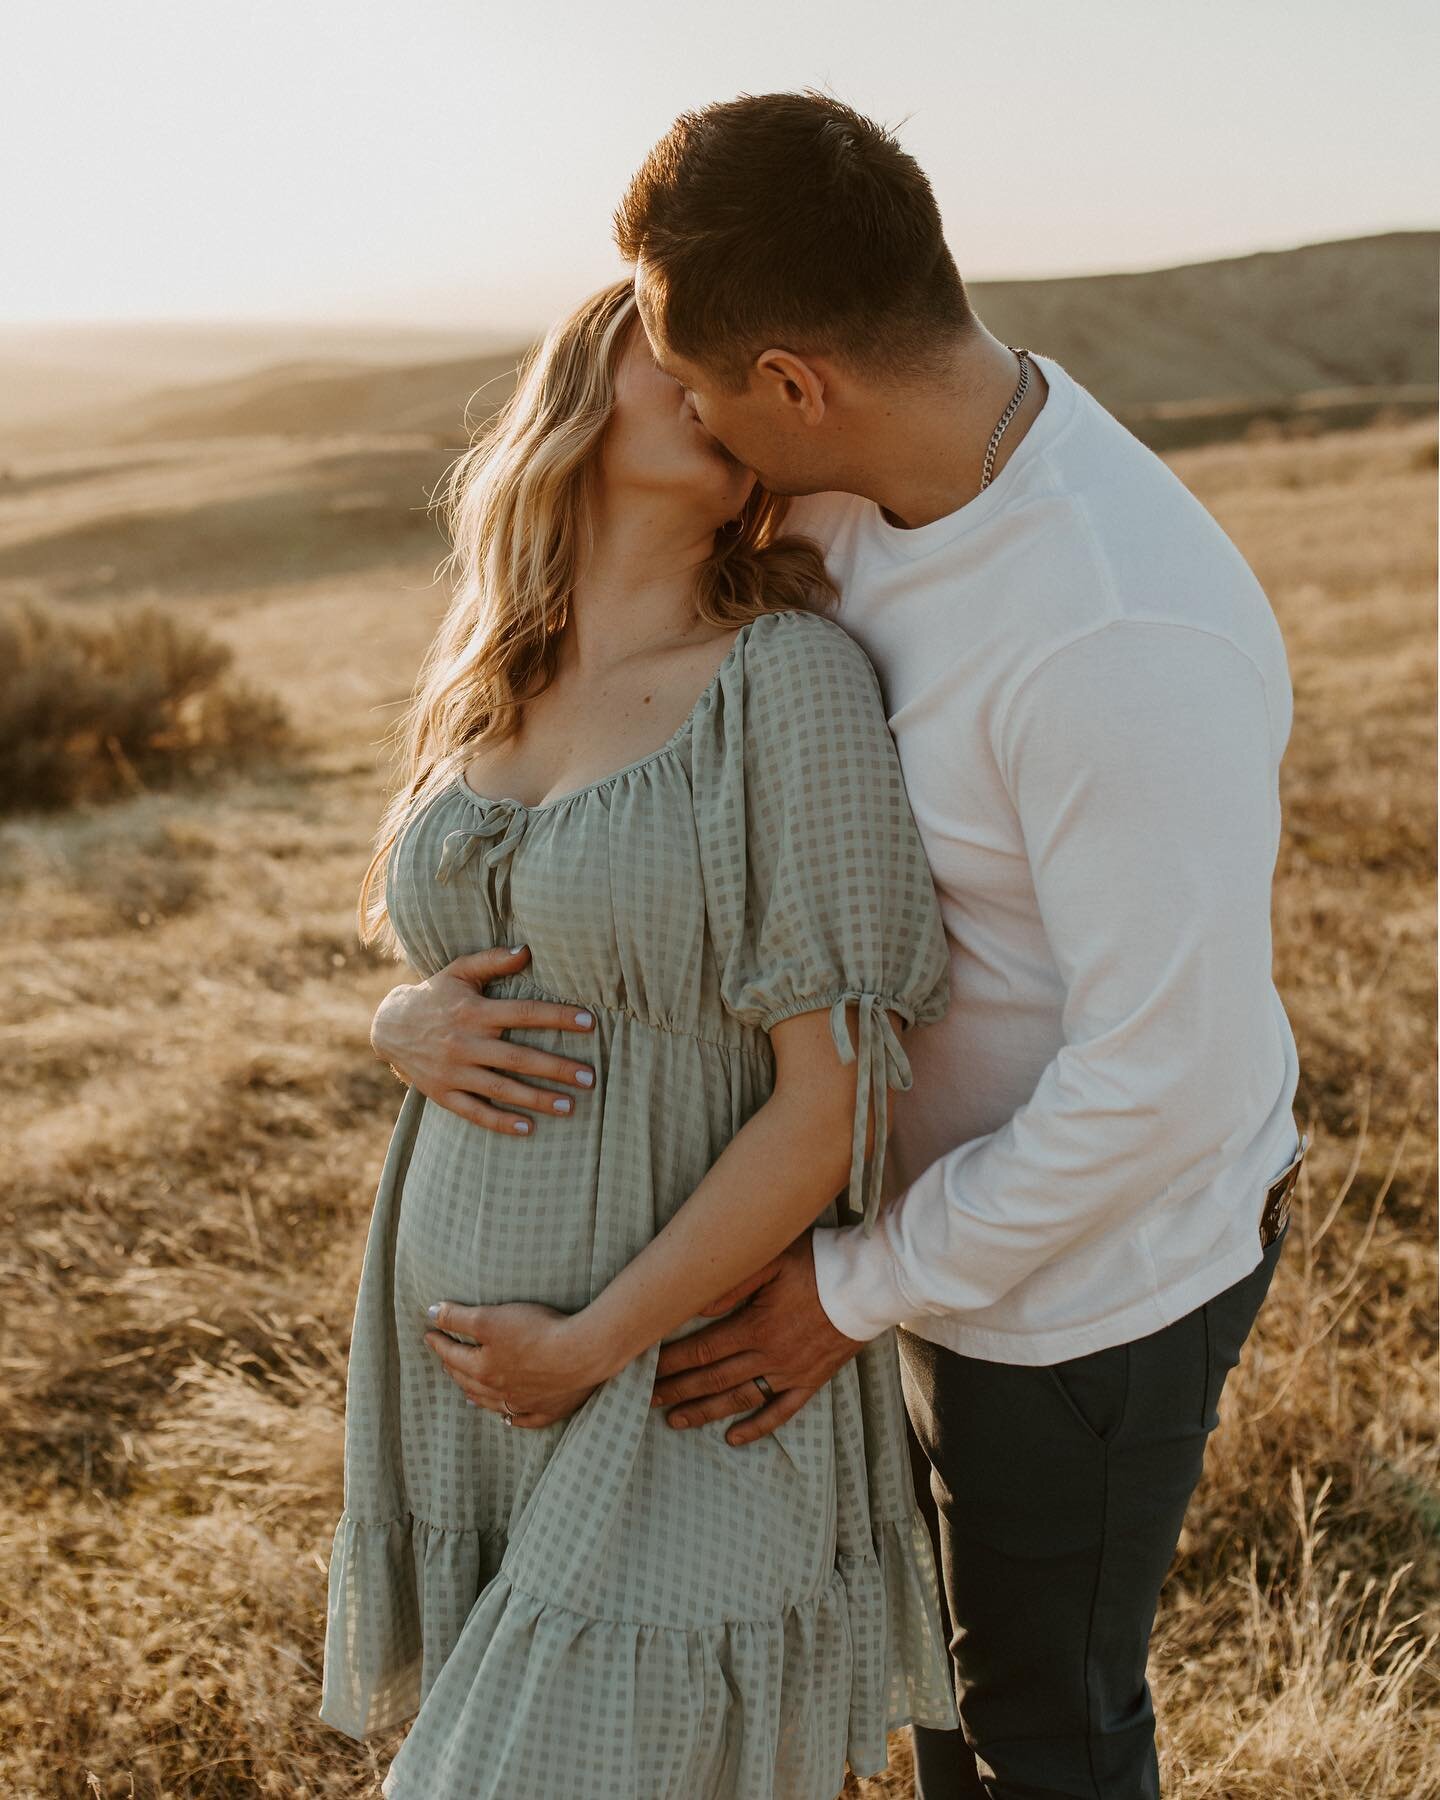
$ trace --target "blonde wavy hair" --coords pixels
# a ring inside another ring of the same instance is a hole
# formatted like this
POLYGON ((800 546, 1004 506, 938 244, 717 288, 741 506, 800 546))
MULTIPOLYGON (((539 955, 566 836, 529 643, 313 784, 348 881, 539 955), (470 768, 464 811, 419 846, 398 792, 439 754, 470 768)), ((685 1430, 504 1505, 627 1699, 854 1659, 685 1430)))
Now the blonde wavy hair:
MULTIPOLYGON (((593 501, 601 441, 613 409, 617 369, 639 323, 632 282, 624 278, 596 292, 555 324, 521 362, 514 394, 449 468, 432 501, 451 545, 439 576, 453 584, 453 597, 422 660, 409 702, 387 736, 400 774, 377 828, 374 853, 362 879, 357 912, 359 941, 404 956, 384 903, 388 858, 405 826, 485 744, 503 743, 518 731, 524 701, 543 692, 555 676, 558 636, 566 624, 572 587, 594 542, 593 501)), ((766 610, 827 610, 838 597, 816 544, 780 531, 790 501, 756 484, 740 516, 740 530, 718 529, 711 556, 696 570, 695 603, 698 616, 718 628, 737 627, 766 610)))

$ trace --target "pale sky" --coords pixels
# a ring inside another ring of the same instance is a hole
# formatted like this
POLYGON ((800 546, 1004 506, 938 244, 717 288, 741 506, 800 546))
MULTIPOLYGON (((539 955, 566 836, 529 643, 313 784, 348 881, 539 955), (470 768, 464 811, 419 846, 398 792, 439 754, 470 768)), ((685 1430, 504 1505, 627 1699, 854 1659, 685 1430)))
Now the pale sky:
POLYGON ((1141 268, 1440 222, 1435 94, 1440 87, 1440 9, 1424 0, 998 0, 740 1, 702 6, 685 0, 216 0, 6 0, 0 42, 0 320, 367 320, 529 331, 622 269, 610 239, 610 214, 630 174, 677 112, 743 93, 820 86, 893 128, 931 176, 961 272, 969 279, 1141 268))

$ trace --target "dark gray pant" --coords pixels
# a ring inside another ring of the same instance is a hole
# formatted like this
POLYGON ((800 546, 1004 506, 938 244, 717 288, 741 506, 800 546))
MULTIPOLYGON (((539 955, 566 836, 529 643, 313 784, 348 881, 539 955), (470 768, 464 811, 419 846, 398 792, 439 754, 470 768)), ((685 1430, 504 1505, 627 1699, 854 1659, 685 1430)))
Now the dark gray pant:
POLYGON ((1279 1236, 1250 1275, 1168 1327, 1137 1340, 1043 1368, 970 1359, 898 1329, 916 1492, 935 1542, 963 1731, 913 1729, 919 1800, 1158 1800, 1153 1706, 1144 1670, 1158 1596, 1172 1560, 1226 1377, 1239 1359, 1288 1234, 1279 1236))

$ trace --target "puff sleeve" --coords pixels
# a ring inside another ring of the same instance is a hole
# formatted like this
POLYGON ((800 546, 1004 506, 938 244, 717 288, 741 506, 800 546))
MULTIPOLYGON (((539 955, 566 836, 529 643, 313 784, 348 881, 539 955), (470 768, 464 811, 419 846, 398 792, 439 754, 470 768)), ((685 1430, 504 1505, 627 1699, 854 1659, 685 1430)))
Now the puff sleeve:
POLYGON ((876 671, 865 652, 843 627, 817 614, 791 612, 762 617, 746 644, 742 684, 728 696, 723 742, 713 747, 727 761, 725 789, 730 810, 725 876, 734 885, 734 928, 721 948, 720 987, 724 1007, 739 1020, 765 1029, 803 1012, 827 1007, 832 1040, 841 1063, 859 1062, 846 1205, 869 1235, 878 1213, 888 1132, 888 1090, 912 1086, 912 1069, 887 1010, 911 1024, 935 1022, 949 1001, 949 950, 927 857, 911 810, 876 671), (858 1044, 852 1040, 846 1009, 858 1005, 858 1044), (864 1143, 872 1115, 876 1126, 869 1156, 864 1143))

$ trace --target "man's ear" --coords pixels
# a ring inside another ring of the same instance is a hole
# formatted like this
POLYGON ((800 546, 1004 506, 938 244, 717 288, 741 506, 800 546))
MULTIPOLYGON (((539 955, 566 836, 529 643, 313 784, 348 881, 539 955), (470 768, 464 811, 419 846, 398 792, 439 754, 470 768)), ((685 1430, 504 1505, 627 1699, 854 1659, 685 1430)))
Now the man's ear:
POLYGON ((760 381, 772 384, 774 396, 787 408, 793 408, 796 421, 813 427, 824 418, 827 401, 827 379, 815 364, 784 349, 772 348, 760 354, 754 363, 754 374, 760 381))

